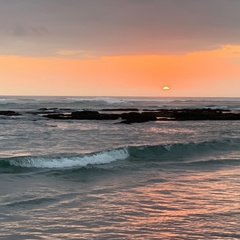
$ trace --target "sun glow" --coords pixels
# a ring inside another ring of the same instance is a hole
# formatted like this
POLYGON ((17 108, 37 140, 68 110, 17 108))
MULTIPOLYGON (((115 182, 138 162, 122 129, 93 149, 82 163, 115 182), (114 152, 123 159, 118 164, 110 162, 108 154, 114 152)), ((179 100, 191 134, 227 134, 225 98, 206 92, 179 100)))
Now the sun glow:
MULTIPOLYGON (((183 55, 155 55, 113 56, 94 58, 88 57, 76 58, 61 57, 57 58, 49 57, 40 57, 0 56, 0 95, 37 95, 90 96, 158 96, 160 91, 166 96, 198 96, 219 97, 223 96, 230 97, 239 97, 240 81, 240 72, 239 68, 240 60, 240 46, 225 46, 220 49, 215 50, 190 53, 183 55)), ((68 52, 62 52, 62 54, 76 54, 70 51, 68 52)))
POLYGON ((170 89, 170 87, 166 85, 167 86, 163 86, 162 90, 165 91, 171 90, 170 89))

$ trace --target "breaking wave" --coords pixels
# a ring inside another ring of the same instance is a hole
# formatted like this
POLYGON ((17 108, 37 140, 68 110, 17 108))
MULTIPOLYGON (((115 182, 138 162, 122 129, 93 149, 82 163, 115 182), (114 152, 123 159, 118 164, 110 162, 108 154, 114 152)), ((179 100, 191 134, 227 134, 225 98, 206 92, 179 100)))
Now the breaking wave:
POLYGON ((54 157, 18 157, 5 160, 5 165, 8 164, 11 166, 31 168, 54 168, 59 169, 63 168, 84 167, 91 165, 106 164, 118 160, 127 159, 128 155, 127 149, 122 148, 124 149, 118 149, 114 150, 106 151, 90 154, 76 156, 54 157))
POLYGON ((67 98, 68 101, 74 103, 81 103, 94 102, 100 104, 110 104, 108 105, 121 104, 126 103, 126 101, 122 99, 118 98, 102 97, 96 97, 90 98, 91 97, 85 98, 79 97, 81 98, 77 97, 70 97, 72 98, 67 98))
POLYGON ((24 157, 16 157, 5 159, 0 159, 0 168, 12 167, 33 168, 64 169, 69 168, 79 168, 104 164, 108 164, 118 160, 127 160, 130 162, 142 161, 146 162, 157 161, 173 164, 177 162, 185 164, 188 163, 204 162, 208 163, 225 162, 225 163, 230 162, 240 163, 240 139, 236 138, 237 139, 216 140, 205 142, 193 143, 187 143, 165 144, 159 145, 137 146, 130 146, 123 148, 115 149, 87 154, 55 157, 51 156, 41 157, 32 156, 24 157), (208 156, 202 160, 200 159, 204 156, 208 156))

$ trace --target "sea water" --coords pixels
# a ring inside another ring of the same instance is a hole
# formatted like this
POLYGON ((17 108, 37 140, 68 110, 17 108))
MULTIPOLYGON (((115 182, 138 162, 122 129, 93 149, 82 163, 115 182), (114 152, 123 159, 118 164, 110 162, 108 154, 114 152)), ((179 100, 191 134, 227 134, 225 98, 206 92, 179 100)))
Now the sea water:
POLYGON ((240 121, 164 121, 130 124, 119 124, 119 121, 59 120, 48 119, 31 113, 41 108, 62 108, 76 110, 88 109, 99 110, 106 108, 133 108, 146 109, 169 108, 218 108, 236 111, 240 111, 240 98, 132 98, 90 97, 0 97, 0 110, 13 110, 19 112, 21 116, 0 116, 0 239, 174 239, 240 239, 240 121))

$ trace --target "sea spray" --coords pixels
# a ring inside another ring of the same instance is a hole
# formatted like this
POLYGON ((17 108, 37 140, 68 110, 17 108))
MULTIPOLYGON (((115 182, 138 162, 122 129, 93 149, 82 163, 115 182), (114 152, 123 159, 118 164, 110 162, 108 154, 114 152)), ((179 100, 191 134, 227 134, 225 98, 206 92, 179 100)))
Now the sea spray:
POLYGON ((90 154, 88 154, 80 156, 58 157, 25 157, 13 159, 9 160, 10 165, 14 166, 30 168, 54 168, 59 169, 66 168, 81 167, 85 167, 89 165, 93 165, 104 164, 110 163, 117 160, 122 160, 128 158, 128 153, 127 151, 124 147, 123 149, 119 149, 106 151, 90 154))

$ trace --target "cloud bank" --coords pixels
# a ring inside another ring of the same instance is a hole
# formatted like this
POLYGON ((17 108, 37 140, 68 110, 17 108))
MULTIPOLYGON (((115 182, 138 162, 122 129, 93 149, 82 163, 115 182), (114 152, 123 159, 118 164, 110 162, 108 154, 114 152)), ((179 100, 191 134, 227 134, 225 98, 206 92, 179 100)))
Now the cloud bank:
POLYGON ((222 45, 240 44, 240 0, 203 0, 199 1, 187 0, 75 0, 9 0, 0 2, 0 55, 41 56, 55 56, 74 57, 74 53, 79 57, 87 55, 81 53, 92 53, 96 56, 148 54, 146 55, 169 54, 180 54, 188 52, 213 49, 218 48, 222 45))

